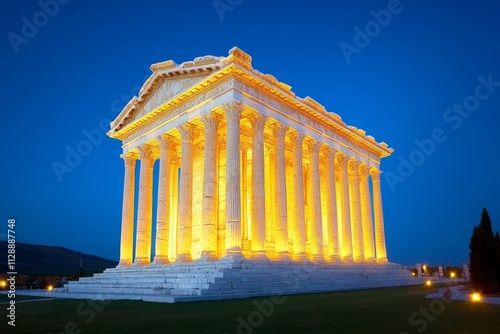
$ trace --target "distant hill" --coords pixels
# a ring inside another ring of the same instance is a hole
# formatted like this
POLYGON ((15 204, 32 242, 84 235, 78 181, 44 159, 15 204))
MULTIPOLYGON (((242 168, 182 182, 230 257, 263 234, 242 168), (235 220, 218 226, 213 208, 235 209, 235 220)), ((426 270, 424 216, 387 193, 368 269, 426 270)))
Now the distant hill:
MULTIPOLYGON (((96 256, 86 254, 57 246, 46 246, 16 242, 16 270, 19 275, 50 275, 69 276, 80 273, 80 260, 82 257, 83 265, 83 271, 86 276, 93 273, 100 272, 107 268, 116 267, 117 262, 96 256)), ((0 273, 5 273, 8 271, 7 266, 7 258, 8 243, 4 241, 0 241, 0 273)))

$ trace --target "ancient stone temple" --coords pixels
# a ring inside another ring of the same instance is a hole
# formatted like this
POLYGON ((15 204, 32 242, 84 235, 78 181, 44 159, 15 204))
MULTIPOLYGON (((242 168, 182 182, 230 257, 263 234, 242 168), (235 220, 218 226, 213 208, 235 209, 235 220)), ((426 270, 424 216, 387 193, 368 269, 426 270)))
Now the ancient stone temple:
POLYGON ((329 112, 311 97, 301 98, 293 93, 290 86, 252 68, 250 55, 234 47, 227 57, 204 56, 178 65, 171 60, 151 65, 152 75, 111 124, 109 136, 122 142, 124 167, 124 180, 119 267, 66 286, 61 291, 73 296, 86 293, 98 298, 118 299, 123 298, 169 302, 197 298, 234 298, 269 294, 277 291, 284 294, 407 284, 412 274, 387 261, 380 180, 380 160, 393 152, 386 144, 378 142, 364 131, 345 124, 339 115, 329 112))

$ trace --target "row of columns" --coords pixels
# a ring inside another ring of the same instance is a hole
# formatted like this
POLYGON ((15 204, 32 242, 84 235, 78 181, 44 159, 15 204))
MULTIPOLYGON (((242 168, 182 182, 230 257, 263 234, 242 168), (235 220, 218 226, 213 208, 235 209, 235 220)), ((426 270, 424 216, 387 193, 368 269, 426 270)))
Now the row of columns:
MULTIPOLYGON (((293 242, 293 260, 303 261, 307 259, 306 244, 310 242, 310 261, 373 261, 386 262, 385 238, 379 176, 381 172, 316 140, 305 141, 306 135, 279 123, 270 124, 274 139, 273 185, 275 204, 274 210, 275 258, 281 260, 290 260, 289 237, 293 242), (308 147, 310 162, 310 205, 311 224, 309 241, 306 226, 304 187, 303 145, 308 147), (285 138, 288 133, 293 151, 293 185, 286 183, 285 138), (322 199, 321 192, 322 186, 326 187, 326 198, 327 254, 324 255, 322 199), (295 191, 293 207, 294 220, 289 223, 287 188, 293 186, 295 191), (320 154, 324 151, 326 170, 326 184, 322 185, 320 175, 320 154), (375 236, 373 231, 372 211, 368 175, 372 177, 374 200, 375 236)), ((153 167, 155 159, 149 146, 144 145, 139 148, 140 172, 135 259, 132 261, 134 202, 135 155, 124 155, 125 167, 120 266, 149 264, 151 251, 153 167)), ((242 224, 240 120, 244 107, 240 102, 234 101, 223 105, 227 123, 226 166, 226 210, 225 214, 226 230, 226 258, 242 258, 242 224)), ((217 152, 217 130, 222 116, 213 111, 200 117, 204 127, 204 148, 201 241, 201 260, 217 260, 218 211, 217 152)), ((251 257, 257 259, 266 259, 266 200, 264 142, 264 128, 268 118, 260 113, 248 116, 252 132, 251 215, 251 257)), ((194 126, 186 123, 177 128, 181 138, 180 182, 178 208, 176 262, 192 262, 191 256, 193 201, 193 154, 194 126)), ((172 193, 172 166, 175 138, 168 135, 162 135, 157 138, 160 149, 160 164, 158 192, 155 263, 168 263, 169 232, 169 221, 172 217, 170 204, 174 198, 172 193)))

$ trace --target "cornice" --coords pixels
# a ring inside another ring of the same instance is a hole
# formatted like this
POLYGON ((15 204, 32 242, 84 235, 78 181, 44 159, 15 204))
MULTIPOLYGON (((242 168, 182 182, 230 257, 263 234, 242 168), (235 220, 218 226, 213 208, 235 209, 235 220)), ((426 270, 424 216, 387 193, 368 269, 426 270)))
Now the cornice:
POLYGON ((268 74, 263 74, 251 67, 251 57, 237 48, 233 48, 228 57, 217 57, 209 56, 197 58, 193 61, 185 62, 178 66, 172 60, 151 65, 153 73, 140 90, 139 97, 134 97, 111 124, 112 129, 107 133, 110 137, 122 140, 138 129, 156 121, 159 116, 171 112, 183 104, 193 100, 211 90, 216 86, 234 79, 255 89, 295 110, 300 114, 327 126, 336 133, 348 141, 358 145, 381 157, 387 157, 394 151, 383 142, 379 143, 362 129, 346 125, 339 115, 328 111, 320 104, 310 97, 300 98, 293 93, 290 86, 280 82, 273 76, 268 74), (169 78, 178 78, 201 77, 205 77, 199 82, 140 118, 127 123, 126 121, 140 110, 163 82, 169 78))

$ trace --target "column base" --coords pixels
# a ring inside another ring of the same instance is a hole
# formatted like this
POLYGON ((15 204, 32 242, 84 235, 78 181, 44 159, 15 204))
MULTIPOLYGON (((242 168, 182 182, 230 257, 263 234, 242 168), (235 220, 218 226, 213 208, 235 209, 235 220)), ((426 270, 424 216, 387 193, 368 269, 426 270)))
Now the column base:
POLYGON ((176 257, 174 264, 175 263, 180 263, 193 262, 193 260, 190 254, 178 254, 176 257))
POLYGON ((121 260, 117 266, 117 268, 121 268, 130 266, 132 264, 132 260, 121 260))
POLYGON ((370 263, 376 263, 376 259, 373 257, 369 257, 371 258, 365 258, 365 262, 370 263))
POLYGON ((346 256, 342 258, 341 259, 342 262, 347 263, 354 263, 354 261, 352 255, 347 255, 349 256, 346 256))
POLYGON ((143 257, 145 258, 136 258, 132 264, 131 265, 131 266, 136 267, 142 266, 146 266, 150 264, 150 260, 151 259, 143 257))
POLYGON ((384 257, 385 258, 377 258, 376 261, 378 263, 388 263, 388 259, 384 257))
POLYGON ((253 260, 262 261, 267 261, 270 259, 267 256, 265 251, 252 251, 251 259, 253 260))
POLYGON ((203 251, 201 254, 200 258, 195 261, 214 261, 218 260, 218 258, 215 252, 213 251, 203 251))
POLYGON ((354 258, 354 262, 358 263, 360 262, 364 262, 364 258, 362 256, 358 256, 354 258))
POLYGON ((224 259, 229 260, 244 260, 245 258, 242 254, 240 250, 238 251, 226 251, 226 255, 222 258, 224 259))
POLYGON ((169 264, 170 262, 168 258, 168 256, 155 256, 152 264, 159 264, 157 265, 165 264, 169 264))
POLYGON ((328 257, 328 262, 335 263, 339 263, 341 262, 341 258, 337 255, 332 255, 328 257))
POLYGON ((311 255, 311 262, 326 262, 324 256, 321 254, 313 254, 315 255, 311 255))
POLYGON ((294 254, 293 259, 294 261, 299 262, 307 262, 310 260, 307 258, 307 254, 304 252, 299 252, 301 253, 294 254))
POLYGON ((291 259, 288 252, 280 252, 275 254, 275 259, 279 261, 291 261, 291 259))

